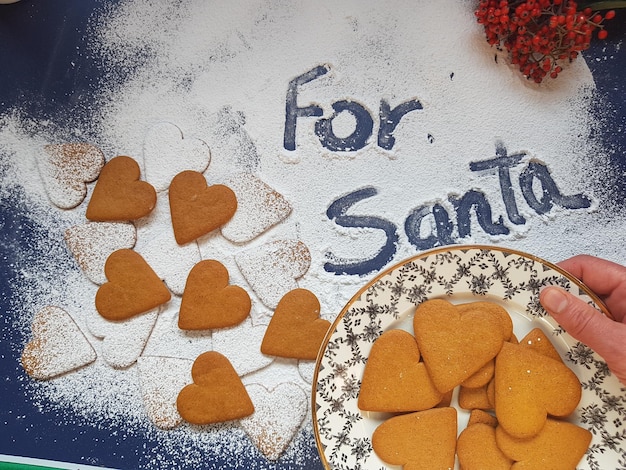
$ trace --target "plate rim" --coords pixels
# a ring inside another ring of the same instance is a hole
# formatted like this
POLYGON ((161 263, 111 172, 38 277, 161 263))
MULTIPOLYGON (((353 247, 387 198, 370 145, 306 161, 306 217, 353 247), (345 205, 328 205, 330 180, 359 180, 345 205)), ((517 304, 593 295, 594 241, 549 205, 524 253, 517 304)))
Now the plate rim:
POLYGON ((600 312, 609 318, 614 319, 609 310, 599 296, 595 293, 579 279, 555 263, 547 261, 541 257, 516 249, 500 246, 484 244, 457 244, 442 246, 422 251, 393 264, 380 272, 364 284, 346 303, 330 326, 321 344, 316 358, 311 390, 311 409, 313 432, 318 453, 322 464, 325 470, 332 470, 323 449, 317 420, 316 397, 318 377, 322 360, 330 340, 339 324, 343 319, 352 304, 366 291, 373 285, 393 271, 413 261, 443 252, 479 250, 495 251, 519 256, 530 259, 558 272, 575 285, 593 300, 600 312))

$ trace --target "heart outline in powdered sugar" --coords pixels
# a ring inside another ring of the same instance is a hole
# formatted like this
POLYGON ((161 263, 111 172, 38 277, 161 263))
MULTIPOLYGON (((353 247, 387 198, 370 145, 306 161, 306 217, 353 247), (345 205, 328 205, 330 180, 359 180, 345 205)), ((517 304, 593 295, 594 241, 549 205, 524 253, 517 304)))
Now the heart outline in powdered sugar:
POLYGON ((257 448, 270 460, 275 461, 281 456, 290 444, 300 427, 308 410, 308 396, 297 384, 286 382, 269 389, 260 384, 250 384, 246 387, 255 407, 255 413, 240 420, 240 425, 257 448))
POLYGON ((182 424, 183 420, 176 407, 176 402, 179 391, 193 381, 191 374, 192 360, 177 358, 154 356, 142 356, 137 359, 137 367, 142 398, 147 415, 154 425, 161 429, 168 430, 173 429, 182 424))
POLYGON ((166 193, 158 193, 157 198, 157 205, 151 214, 135 222, 138 238, 135 251, 141 254, 146 261, 174 294, 179 296, 183 294, 188 274, 195 264, 201 260, 201 256, 197 243, 191 243, 184 245, 180 245, 176 242, 171 227, 169 201, 166 193))
POLYGON ((105 163, 105 157, 101 150, 91 144, 83 143, 64 143, 44 145, 44 158, 37 160, 39 172, 42 179, 44 187, 49 198, 54 205, 62 209, 72 209, 82 203, 87 194, 87 183, 92 182, 97 178, 105 163))
POLYGON ((127 368, 136 362, 144 350, 153 330, 159 314, 159 307, 144 313, 123 321, 111 321, 107 320, 94 311, 88 313, 87 326, 92 335, 102 340, 100 349, 103 359, 112 367, 119 369, 127 368))
POLYGON ((221 229, 222 236, 234 243, 248 242, 287 218, 293 209, 285 197, 252 173, 240 173, 227 180, 225 184, 233 190, 236 195, 238 203, 238 208, 232 219, 225 224, 221 229))
POLYGON ((208 167, 211 160, 211 150, 205 141, 195 138, 185 138, 181 129, 177 126, 168 122, 162 122, 154 125, 147 131, 143 146, 143 158, 146 180, 152 184, 158 192, 167 190, 172 179, 179 173, 185 170, 191 170, 203 173, 208 167))
POLYGON ((86 337, 72 318, 66 311, 59 307, 53 306, 45 306, 34 315, 31 325, 33 338, 26 344, 21 356, 21 362, 24 369, 31 377, 41 380, 47 380, 80 368, 92 363, 97 357, 94 349, 86 337))
POLYGON ((65 230, 64 237, 66 244, 86 277, 95 284, 100 285, 107 281, 104 269, 106 260, 111 253, 119 249, 126 248, 134 248, 137 238, 136 228, 132 223, 118 222, 89 222, 85 224, 72 226, 65 230))
POLYGON ((228 357, 236 371, 241 376, 257 371, 266 367, 274 361, 274 357, 262 354, 260 348, 263 337, 265 333, 266 325, 254 325, 251 319, 246 319, 240 324, 234 327, 225 329, 214 330, 212 334, 213 348, 228 357))
POLYGON ((93 221, 122 221, 135 220, 145 216, 153 210, 156 204, 156 192, 152 185, 140 179, 141 174, 139 165, 133 158, 126 156, 117 156, 106 163, 100 173, 86 211, 86 218, 93 221))
POLYGON ((235 261, 245 279, 264 305, 274 310, 284 295, 298 287, 297 280, 303 276, 308 271, 311 261, 311 256, 308 248, 301 240, 276 240, 266 244, 243 251, 235 256, 235 261))

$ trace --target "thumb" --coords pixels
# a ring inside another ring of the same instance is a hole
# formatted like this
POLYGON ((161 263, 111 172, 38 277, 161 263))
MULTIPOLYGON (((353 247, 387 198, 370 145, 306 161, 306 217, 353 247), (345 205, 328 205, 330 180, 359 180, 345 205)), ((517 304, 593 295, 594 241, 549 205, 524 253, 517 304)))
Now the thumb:
POLYGON ((626 357, 621 347, 626 341, 626 325, 613 321, 582 300, 557 287, 547 287, 540 292, 540 301, 543 306, 568 333, 577 340, 585 344, 603 357, 607 364, 618 376, 622 380, 626 377, 625 364, 626 357))

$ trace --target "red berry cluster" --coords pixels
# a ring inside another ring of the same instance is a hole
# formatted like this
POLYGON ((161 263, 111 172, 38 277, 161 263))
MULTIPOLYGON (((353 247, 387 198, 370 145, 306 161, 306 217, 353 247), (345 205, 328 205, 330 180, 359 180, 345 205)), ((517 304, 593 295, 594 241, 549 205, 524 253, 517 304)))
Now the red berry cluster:
POLYGON ((512 63, 518 66, 523 75, 539 83, 548 75, 555 79, 562 70, 560 61, 576 59, 580 51, 588 49, 593 33, 597 30, 597 37, 604 40, 608 35, 603 26, 603 20, 609 20, 615 16, 615 12, 611 10, 603 14, 595 13, 589 8, 579 11, 576 1, 570 0, 480 0, 478 8, 475 12, 478 22, 484 26, 487 40, 490 44, 505 48, 509 52, 512 63))

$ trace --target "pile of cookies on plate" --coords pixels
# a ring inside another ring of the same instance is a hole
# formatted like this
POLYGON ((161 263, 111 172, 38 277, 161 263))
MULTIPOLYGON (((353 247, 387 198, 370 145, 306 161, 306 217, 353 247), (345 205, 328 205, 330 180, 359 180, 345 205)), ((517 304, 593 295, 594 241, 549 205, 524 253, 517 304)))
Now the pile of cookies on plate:
POLYGON ((384 419, 372 434, 372 447, 381 460, 392 465, 401 465, 406 469, 454 468, 456 455, 462 469, 575 469, 591 442, 591 433, 569 421, 581 398, 581 384, 573 371, 566 366, 547 336, 537 327, 520 340, 515 337, 510 316, 502 306, 488 301, 454 304, 442 299, 430 299, 417 306, 413 320, 413 333, 398 329, 385 331, 374 343, 365 367, 358 402, 359 409, 368 412, 378 412, 384 419), (457 409, 451 405, 454 391, 458 391, 457 397, 458 407, 469 412, 468 426, 458 435, 457 409))

